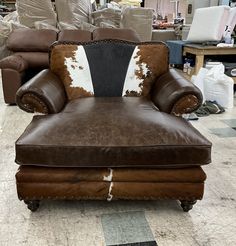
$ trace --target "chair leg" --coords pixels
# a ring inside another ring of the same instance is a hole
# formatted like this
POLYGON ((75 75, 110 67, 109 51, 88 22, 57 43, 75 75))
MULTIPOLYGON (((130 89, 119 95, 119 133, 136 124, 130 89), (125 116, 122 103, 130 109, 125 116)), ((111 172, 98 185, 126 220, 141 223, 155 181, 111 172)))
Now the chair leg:
POLYGON ((37 211, 38 207, 39 209, 40 201, 38 200, 24 200, 24 201, 27 206, 27 208, 33 212, 37 211))
POLYGON ((181 201, 181 206, 184 212, 186 212, 190 211, 193 207, 193 205, 198 201, 196 200, 189 201, 187 200, 181 200, 180 203, 181 201))

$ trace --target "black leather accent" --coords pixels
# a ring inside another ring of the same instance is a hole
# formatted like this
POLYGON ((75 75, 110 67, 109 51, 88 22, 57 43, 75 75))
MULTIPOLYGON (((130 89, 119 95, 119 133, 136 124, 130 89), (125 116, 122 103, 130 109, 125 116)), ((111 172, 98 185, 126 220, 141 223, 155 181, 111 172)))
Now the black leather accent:
POLYGON ((90 68, 91 75, 93 83, 95 97, 118 97, 122 96, 122 92, 129 63, 136 45, 129 44, 123 43, 99 43, 101 44, 85 45, 84 48, 86 53, 90 68))

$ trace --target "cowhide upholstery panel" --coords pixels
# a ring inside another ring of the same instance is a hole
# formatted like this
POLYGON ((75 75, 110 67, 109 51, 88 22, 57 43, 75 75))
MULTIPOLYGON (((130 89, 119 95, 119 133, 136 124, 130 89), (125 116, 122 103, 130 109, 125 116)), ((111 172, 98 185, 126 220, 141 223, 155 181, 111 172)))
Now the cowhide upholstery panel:
POLYGON ((69 101, 81 97, 88 97, 92 96, 99 97, 143 96, 148 96, 153 84, 158 77, 168 71, 168 49, 166 45, 162 43, 141 43, 139 44, 121 41, 109 40, 105 40, 87 43, 57 43, 52 46, 50 56, 50 68, 64 83, 69 101))

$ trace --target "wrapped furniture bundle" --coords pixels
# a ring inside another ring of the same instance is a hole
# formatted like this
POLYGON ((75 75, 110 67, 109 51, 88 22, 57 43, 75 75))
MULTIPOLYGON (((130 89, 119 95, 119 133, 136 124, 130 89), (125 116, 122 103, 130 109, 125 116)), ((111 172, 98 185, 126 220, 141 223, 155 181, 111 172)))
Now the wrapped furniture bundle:
POLYGON ((107 8, 92 13, 92 17, 94 22, 94 25, 100 27, 107 27, 118 28, 120 27, 121 17, 121 10, 117 9, 107 8))
POLYGON ((124 5, 128 5, 135 6, 139 7, 142 1, 140 0, 122 0, 118 2, 120 3, 118 4, 124 5))
POLYGON ((0 59, 1 59, 10 55, 12 53, 7 48, 6 44, 8 37, 12 31, 13 31, 20 28, 27 28, 19 23, 18 16, 17 11, 13 12, 3 18, 0 19, 0 59))
POLYGON ((123 16, 121 24, 121 27, 126 28, 130 28, 136 31, 139 35, 141 39, 141 41, 150 41, 152 38, 152 27, 153 17, 154 13, 152 9, 142 8, 125 8, 123 11, 123 16))
POLYGON ((91 31, 94 29, 92 25, 89 24, 90 20, 90 15, 92 11, 92 5, 90 1, 86 0, 66 0, 68 1, 61 0, 57 0, 55 1, 56 7, 56 9, 58 17, 58 21, 59 29, 83 29, 91 31))
POLYGON ((21 24, 31 28, 35 28, 35 23, 39 23, 42 22, 53 27, 56 27, 57 21, 56 14, 53 8, 53 6, 50 0, 40 0, 42 1, 34 0, 17 0, 16 3, 16 8, 19 16, 19 20, 21 24))

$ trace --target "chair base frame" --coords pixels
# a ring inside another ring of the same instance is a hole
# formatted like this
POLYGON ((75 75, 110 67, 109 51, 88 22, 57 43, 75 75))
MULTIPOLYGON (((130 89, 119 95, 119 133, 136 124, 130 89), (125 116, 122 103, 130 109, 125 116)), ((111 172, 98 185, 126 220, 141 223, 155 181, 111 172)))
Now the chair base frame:
POLYGON ((204 181, 207 177, 201 167, 193 167, 178 169, 148 169, 116 168, 112 169, 96 168, 83 169, 79 168, 62 168, 27 166, 21 166, 16 175, 18 196, 20 200, 24 200, 30 210, 34 213, 39 207, 40 201, 49 199, 56 200, 105 200, 109 201, 116 200, 153 200, 166 199, 179 200, 183 211, 187 212, 192 209, 197 200, 201 200, 204 192, 204 181))

